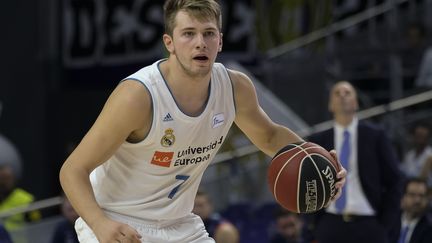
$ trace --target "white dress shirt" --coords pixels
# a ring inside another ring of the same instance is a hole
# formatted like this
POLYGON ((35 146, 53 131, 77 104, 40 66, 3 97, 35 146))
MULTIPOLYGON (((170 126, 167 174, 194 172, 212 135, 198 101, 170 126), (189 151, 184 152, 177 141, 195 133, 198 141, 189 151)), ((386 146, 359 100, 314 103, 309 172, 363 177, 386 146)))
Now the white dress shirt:
POLYGON ((403 242, 407 242, 406 243, 410 242, 411 237, 414 230, 416 226, 420 219, 421 218, 417 218, 410 220, 409 220, 404 216, 402 216, 402 225, 401 229, 402 229, 406 226, 408 226, 408 230, 405 238, 403 242))
MULTIPOLYGON (((335 148, 339 156, 343 140, 343 133, 346 129, 350 133, 350 137, 351 151, 349 161, 349 167, 344 169, 347 169, 346 186, 346 206, 343 213, 345 214, 349 214, 365 216, 371 216, 376 214, 374 210, 368 201, 362 188, 358 172, 358 119, 354 118, 352 122, 346 127, 341 126, 340 124, 334 123, 334 140, 335 148)), ((333 202, 327 209, 327 212, 337 214, 337 211, 333 202)))

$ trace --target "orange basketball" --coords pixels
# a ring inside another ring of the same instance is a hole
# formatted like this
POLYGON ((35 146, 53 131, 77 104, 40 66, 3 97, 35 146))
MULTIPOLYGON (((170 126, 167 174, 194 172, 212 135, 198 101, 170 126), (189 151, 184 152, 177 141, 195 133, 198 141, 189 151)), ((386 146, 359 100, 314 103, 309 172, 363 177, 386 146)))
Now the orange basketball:
POLYGON ((339 170, 339 165, 330 154, 327 150, 316 144, 309 142, 303 142, 288 145, 282 149, 272 158, 271 163, 268 169, 268 182, 270 190, 278 203, 285 208, 293 212, 300 213, 311 213, 323 208, 336 193, 335 184, 337 180, 336 175, 339 170))

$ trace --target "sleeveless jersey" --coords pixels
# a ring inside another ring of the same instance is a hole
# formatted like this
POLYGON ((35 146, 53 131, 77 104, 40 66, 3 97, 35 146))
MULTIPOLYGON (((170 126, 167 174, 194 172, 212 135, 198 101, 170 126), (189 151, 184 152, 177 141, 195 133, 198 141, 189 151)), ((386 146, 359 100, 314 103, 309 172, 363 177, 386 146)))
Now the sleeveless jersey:
POLYGON ((111 158, 92 172, 90 178, 97 202, 105 210, 125 215, 146 219, 174 219, 186 216, 192 211, 194 201, 203 173, 221 146, 235 118, 234 96, 231 80, 225 67, 219 63, 215 63, 212 68, 209 95, 205 109, 200 115, 193 117, 186 115, 179 109, 171 92, 159 69, 162 60, 144 68, 126 78, 142 82, 148 90, 152 97, 153 120, 149 133, 143 141, 135 144, 124 142, 111 158))

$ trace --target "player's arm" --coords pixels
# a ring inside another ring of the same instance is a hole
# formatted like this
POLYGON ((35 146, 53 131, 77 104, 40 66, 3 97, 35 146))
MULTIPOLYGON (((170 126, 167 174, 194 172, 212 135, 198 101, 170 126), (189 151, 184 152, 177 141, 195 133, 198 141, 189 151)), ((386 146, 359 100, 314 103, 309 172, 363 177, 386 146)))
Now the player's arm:
MULTIPOLYGON (((229 70, 230 77, 233 80, 236 108, 236 114, 235 123, 261 151, 272 157, 283 147, 290 143, 302 141, 300 137, 288 128, 280 125, 273 122, 263 110, 259 104, 255 88, 251 80, 244 74, 240 72, 229 70)), ((347 173, 340 163, 334 150, 330 151, 330 153, 338 162, 341 168, 337 175, 338 181, 335 186, 338 189, 342 188, 345 183, 347 173)), ((340 197, 341 191, 340 189, 331 201, 334 201, 340 197)))
POLYGON ((234 86, 234 90, 236 107, 236 114, 235 123, 257 147, 268 155, 272 156, 283 147, 290 143, 302 141, 302 139, 291 130, 272 121, 259 105, 255 88, 251 80, 247 76, 240 72, 231 70, 228 70, 234 86))
POLYGON ((86 222, 92 229, 98 238, 100 242, 110 242, 126 236, 129 237, 131 242, 140 242, 138 239, 138 233, 133 229, 127 226, 108 219, 100 208, 95 199, 89 179, 89 175, 95 168, 103 163, 113 155, 113 154, 125 140, 132 135, 147 132, 151 122, 151 101, 149 93, 142 84, 136 81, 131 81, 127 80, 119 84, 110 96, 94 124, 77 147, 66 160, 61 169, 60 174, 60 181, 65 193, 76 211, 86 222))
POLYGON ((239 243, 239 239, 240 239, 238 230, 237 229, 234 225, 228 222, 222 222, 217 228, 213 237, 216 242, 217 243, 239 243))

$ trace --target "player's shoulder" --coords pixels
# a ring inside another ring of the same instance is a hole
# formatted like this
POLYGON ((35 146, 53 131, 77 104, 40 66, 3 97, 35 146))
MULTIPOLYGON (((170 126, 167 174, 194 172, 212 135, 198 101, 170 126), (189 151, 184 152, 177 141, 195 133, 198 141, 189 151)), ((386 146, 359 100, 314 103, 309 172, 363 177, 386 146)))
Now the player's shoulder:
POLYGON ((111 94, 108 99, 114 102, 108 102, 113 105, 116 104, 128 109, 134 109, 141 110, 150 106, 151 102, 151 96, 148 90, 143 83, 137 80, 133 79, 126 79, 119 83, 111 94))
POLYGON ((244 82, 246 80, 250 80, 250 78, 244 73, 240 71, 232 69, 227 68, 227 71, 232 80, 235 81, 233 80, 244 82))
POLYGON ((154 79, 159 79, 161 78, 160 69, 161 64, 167 60, 165 59, 161 59, 149 65, 145 66, 123 79, 122 81, 127 80, 134 80, 139 81, 143 83, 154 81, 154 79))
POLYGON ((147 89, 145 85, 141 82, 139 80, 133 79, 126 79, 121 82, 120 82, 115 89, 113 93, 117 92, 121 94, 124 97, 141 97, 146 94, 147 89))
POLYGON ((248 90, 253 90, 254 88, 254 86, 252 80, 244 73, 240 71, 231 69, 227 69, 228 74, 233 84, 234 88, 234 89, 236 92, 248 90))

